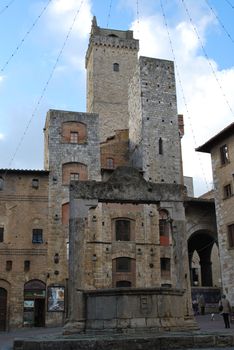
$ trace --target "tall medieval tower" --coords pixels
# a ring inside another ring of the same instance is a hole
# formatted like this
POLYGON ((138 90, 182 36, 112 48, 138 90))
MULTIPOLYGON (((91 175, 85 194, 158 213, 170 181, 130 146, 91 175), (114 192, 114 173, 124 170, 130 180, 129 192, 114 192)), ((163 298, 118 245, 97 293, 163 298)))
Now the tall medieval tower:
POLYGON ((137 57, 139 45, 138 40, 133 39, 133 31, 124 31, 109 29, 104 29, 97 26, 96 19, 94 16, 88 48, 86 55, 87 83, 87 113, 99 113, 100 137, 100 141, 105 141, 106 138, 113 135, 115 130, 128 129, 128 124, 129 120, 128 113, 128 86, 136 68, 138 57, 137 57))

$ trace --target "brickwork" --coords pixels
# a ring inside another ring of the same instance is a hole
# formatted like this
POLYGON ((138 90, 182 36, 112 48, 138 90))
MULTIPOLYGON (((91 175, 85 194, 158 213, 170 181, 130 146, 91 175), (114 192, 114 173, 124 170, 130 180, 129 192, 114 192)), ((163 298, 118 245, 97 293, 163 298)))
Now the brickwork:
POLYGON ((87 142, 87 128, 86 124, 75 122, 71 122, 73 121, 69 122, 64 122, 62 125, 62 140, 63 142, 72 143, 77 143, 81 144, 87 142), (77 135, 77 140, 72 140, 71 137, 71 133, 76 133, 77 135))
POLYGON ((47 257, 48 245, 48 173, 43 171, 39 172, 27 171, 10 171, 5 175, 1 170, 0 174, 5 179, 3 188, 0 192, 0 227, 4 227, 3 242, 0 242, 0 287, 7 289, 7 326, 12 328, 22 326, 23 322, 24 292, 24 286, 26 282, 37 278, 47 284, 47 267, 48 261, 47 257), (43 241, 40 243, 33 243, 32 238, 32 229, 39 228, 43 230, 43 241), (24 271, 24 261, 30 261, 30 266, 29 271, 24 271), (8 272, 6 268, 7 261, 12 261, 12 267, 8 272), (38 180, 38 187, 33 187, 32 184, 34 179, 38 180))
POLYGON ((128 129, 128 85, 137 64, 138 40, 133 39, 133 33, 130 31, 122 31, 103 29, 93 23, 89 44, 86 56, 87 82, 87 111, 90 112, 98 113, 100 118, 100 140, 105 141, 107 137, 114 135, 114 130, 124 129, 128 129), (113 66, 116 62, 119 66, 119 70, 115 71, 113 66))
POLYGON ((120 131, 116 131, 115 136, 112 137, 107 139, 106 141, 101 143, 100 147, 101 157, 101 168, 104 169, 113 169, 119 166, 123 166, 128 165, 129 161, 129 145, 128 130, 118 130, 120 131), (112 162, 109 161, 111 158, 112 162))
POLYGON ((130 115, 129 131, 130 143, 130 152, 132 155, 133 165, 142 167, 146 179, 155 182, 178 183, 182 183, 180 143, 178 120, 177 112, 174 70, 173 62, 169 61, 143 57, 140 57, 138 70, 136 72, 130 87, 129 109, 130 115))

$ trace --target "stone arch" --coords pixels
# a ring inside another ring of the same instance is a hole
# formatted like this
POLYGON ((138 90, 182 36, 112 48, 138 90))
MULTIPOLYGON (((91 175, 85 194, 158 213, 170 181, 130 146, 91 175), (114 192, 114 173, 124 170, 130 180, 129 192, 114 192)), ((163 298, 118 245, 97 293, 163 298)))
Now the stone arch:
POLYGON ((211 256, 213 247, 216 243, 217 246, 217 240, 215 236, 212 232, 208 230, 201 229, 194 232, 190 236, 188 240, 188 251, 190 271, 191 283, 192 285, 196 285, 195 280, 196 282, 196 276, 194 275, 194 271, 192 266, 193 264, 193 258, 196 253, 199 258, 200 269, 201 281, 201 286, 208 287, 213 286, 212 271, 212 267, 211 256))
POLYGON ((63 185, 69 185, 69 184, 71 180, 76 180, 83 181, 88 179, 88 172, 87 165, 77 162, 67 162, 69 163, 64 163, 62 166, 62 181, 63 185))
POLYGON ((86 142, 87 142, 87 125, 83 123, 75 121, 67 121, 62 124, 62 141, 66 143, 78 144, 82 144, 86 142))
POLYGON ((135 287, 136 281, 136 262, 134 258, 125 255, 123 256, 119 256, 114 259, 112 259, 112 286, 115 287, 118 285, 120 287, 123 280, 125 285, 127 281, 130 287, 135 287))
POLYGON ((3 279, 0 279, 0 331, 6 331, 8 328, 9 321, 8 317, 9 313, 9 306, 10 294, 10 290, 11 286, 9 282, 3 279))

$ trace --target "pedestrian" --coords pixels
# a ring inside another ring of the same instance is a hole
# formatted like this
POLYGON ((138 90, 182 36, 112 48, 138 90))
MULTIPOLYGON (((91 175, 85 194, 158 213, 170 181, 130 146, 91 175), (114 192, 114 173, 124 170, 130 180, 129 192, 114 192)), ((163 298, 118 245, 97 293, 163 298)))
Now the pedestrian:
POLYGON ((219 311, 221 311, 220 313, 223 317, 224 322, 225 326, 225 328, 230 328, 230 324, 229 315, 231 311, 231 306, 229 301, 226 297, 226 295, 222 295, 221 300, 219 302, 219 311))
POLYGON ((203 315, 205 314, 205 299, 203 295, 201 293, 198 300, 198 302, 200 309, 200 314, 203 315))
POLYGON ((194 299, 192 302, 193 311, 195 316, 199 314, 198 305, 197 299, 194 299))

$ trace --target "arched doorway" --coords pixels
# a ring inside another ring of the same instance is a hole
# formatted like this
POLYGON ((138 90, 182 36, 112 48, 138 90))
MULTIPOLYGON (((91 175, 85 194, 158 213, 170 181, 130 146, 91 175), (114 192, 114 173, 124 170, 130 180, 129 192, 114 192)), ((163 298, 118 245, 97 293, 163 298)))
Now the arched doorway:
POLYGON ((4 331, 6 330, 7 318, 7 290, 3 288, 0 288, 0 331, 4 331))
POLYGON ((195 233, 189 238, 188 243, 189 264, 191 273, 191 286, 195 286, 199 284, 204 287, 213 287, 212 270, 212 266, 211 255, 214 244, 218 244, 217 243, 213 236, 208 232, 204 231, 200 231, 195 233), (198 276, 198 272, 193 266, 193 261, 197 255, 200 266, 200 282, 198 276))
POLYGON ((32 280, 26 283, 25 282, 24 291, 24 326, 35 327, 41 327, 45 326, 45 305, 46 287, 45 283, 39 280, 32 280))

